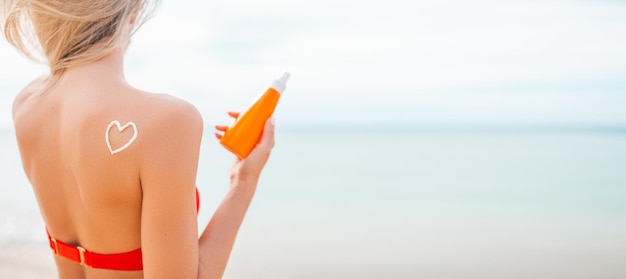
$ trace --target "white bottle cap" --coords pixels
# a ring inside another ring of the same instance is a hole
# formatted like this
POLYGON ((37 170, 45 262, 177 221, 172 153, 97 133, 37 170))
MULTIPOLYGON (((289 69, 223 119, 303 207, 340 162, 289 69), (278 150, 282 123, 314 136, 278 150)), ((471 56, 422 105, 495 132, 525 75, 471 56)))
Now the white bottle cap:
POLYGON ((291 75, 287 72, 284 72, 282 76, 278 79, 273 82, 271 86, 273 88, 281 94, 283 93, 286 88, 286 83, 290 76, 291 75))
POLYGON ((284 84, 286 84, 287 80, 289 79, 290 75, 288 72, 284 72, 280 79, 278 80, 284 84))

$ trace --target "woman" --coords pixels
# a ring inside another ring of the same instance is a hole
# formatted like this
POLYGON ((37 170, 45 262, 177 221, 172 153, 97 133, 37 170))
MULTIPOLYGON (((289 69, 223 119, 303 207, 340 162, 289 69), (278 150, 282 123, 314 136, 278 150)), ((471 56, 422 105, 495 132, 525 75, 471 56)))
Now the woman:
MULTIPOLYGON (((259 144, 246 160, 236 160, 232 168, 230 190, 198 241, 197 222, 197 195, 195 183, 203 124, 200 114, 192 105, 168 95, 147 93, 132 87, 124 80, 123 55, 132 34, 144 21, 157 3, 146 0, 99 0, 65 1, 1 0, 5 35, 10 43, 29 57, 34 56, 28 43, 36 40, 51 73, 32 82, 15 99, 13 110, 15 128, 25 172, 33 188, 44 220, 60 278, 220 278, 223 273, 239 227, 254 194, 259 177, 274 144, 273 120, 268 121, 259 144)), ((215 136, 219 139, 226 126, 216 126, 215 136)), ((238 113, 228 113, 236 118, 238 113)))

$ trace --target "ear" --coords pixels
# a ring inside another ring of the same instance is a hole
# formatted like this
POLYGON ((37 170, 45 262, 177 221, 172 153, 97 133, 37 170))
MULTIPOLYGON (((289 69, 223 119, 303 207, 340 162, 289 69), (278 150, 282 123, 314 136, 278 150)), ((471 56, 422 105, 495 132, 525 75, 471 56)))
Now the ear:
POLYGON ((130 19, 129 23, 130 25, 134 25, 135 24, 137 19, 139 15, 140 10, 140 6, 139 2, 133 10, 132 10, 130 19))
POLYGON ((132 13, 131 14, 130 18, 129 23, 131 26, 135 24, 138 16, 138 9, 134 9, 132 13))

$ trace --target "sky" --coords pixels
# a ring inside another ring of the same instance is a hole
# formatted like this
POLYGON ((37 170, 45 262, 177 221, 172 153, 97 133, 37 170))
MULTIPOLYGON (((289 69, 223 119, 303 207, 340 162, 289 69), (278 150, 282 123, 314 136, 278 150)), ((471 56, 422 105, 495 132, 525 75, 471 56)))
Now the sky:
MULTIPOLYGON (((583 125, 626 126, 626 1, 592 0, 507 0, 445 1, 393 0, 382 1, 356 0, 217 0, 211 1, 165 0, 156 14, 135 36, 126 57, 127 79, 136 87, 153 92, 168 93, 189 101, 198 107, 208 125, 227 122, 226 110, 242 110, 277 77, 286 70, 293 74, 276 111, 276 122, 295 125, 406 125, 485 125, 583 125)), ((16 93, 31 79, 46 72, 46 68, 28 61, 11 48, 4 40, 0 40, 0 128, 11 128, 11 103, 16 93)))

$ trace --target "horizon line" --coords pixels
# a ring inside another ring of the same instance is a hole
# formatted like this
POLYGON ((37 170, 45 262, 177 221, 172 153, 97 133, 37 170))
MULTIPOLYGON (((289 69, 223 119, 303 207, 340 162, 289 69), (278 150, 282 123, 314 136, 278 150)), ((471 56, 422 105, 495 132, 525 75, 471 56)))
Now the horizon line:
MULTIPOLYGON (((626 133, 626 124, 587 124, 569 123, 565 124, 555 123, 369 123, 282 123, 277 125, 277 129, 283 131, 304 132, 308 131, 315 132, 337 132, 341 131, 352 132, 384 131, 389 132, 439 132, 444 133, 448 132, 487 133, 626 133)), ((0 133, 14 133, 13 127, 0 127, 0 133)), ((205 134, 212 131, 205 130, 205 134)))

